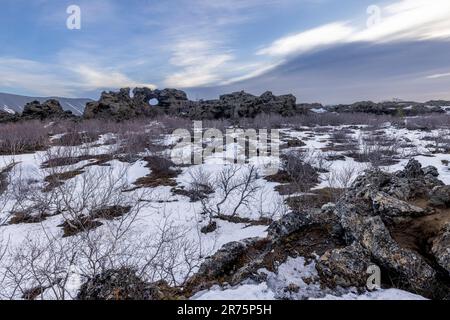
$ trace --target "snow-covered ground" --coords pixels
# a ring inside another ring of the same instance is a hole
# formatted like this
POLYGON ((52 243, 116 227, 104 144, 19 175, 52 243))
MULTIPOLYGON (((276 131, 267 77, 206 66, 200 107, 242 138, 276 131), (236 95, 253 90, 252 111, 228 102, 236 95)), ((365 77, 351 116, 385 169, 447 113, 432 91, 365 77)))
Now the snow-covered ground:
MULTIPOLYGON (((161 232, 161 225, 168 224, 182 233, 185 241, 191 241, 200 252, 202 258, 212 254, 226 243, 252 237, 265 237, 267 227, 263 225, 255 225, 217 220, 217 228, 213 233, 201 234, 200 229, 208 224, 209 220, 203 213, 202 202, 191 202, 188 197, 173 193, 171 186, 159 186, 152 188, 144 188, 149 205, 143 206, 137 214, 135 231, 141 240, 150 238, 161 232)), ((316 281, 305 281, 305 277, 313 279, 317 277, 313 261, 307 262, 303 257, 290 258, 280 266, 277 273, 259 270, 267 275, 267 281, 262 283, 245 283, 237 287, 223 288, 216 287, 196 294, 193 299, 351 299, 417 299, 422 298, 409 293, 393 289, 365 293, 347 292, 337 296, 322 291, 316 281), (299 289, 288 293, 284 291, 287 284, 299 289)), ((408 147, 398 150, 401 158, 399 163, 384 167, 385 170, 394 171, 402 168, 409 159, 414 158, 420 161, 424 166, 433 165, 439 170, 440 179, 450 185, 450 169, 444 160, 450 160, 449 154, 439 153, 431 154, 424 137, 449 134, 438 130, 427 132, 399 129, 386 125, 384 130, 387 137, 408 143, 408 147)), ((125 184, 131 188, 136 180, 150 174, 151 170, 143 160, 130 163, 113 160, 106 163, 110 166, 98 165, 90 165, 96 160, 84 160, 74 164, 56 168, 59 173, 81 169, 85 172, 65 182, 73 193, 73 198, 85 191, 82 187, 87 175, 101 179, 123 179, 125 184)), ((254 220, 265 218, 277 219, 289 209, 284 204, 285 197, 281 195, 274 189, 277 183, 268 182, 263 178, 268 163, 278 163, 279 159, 275 157, 259 158, 255 157, 249 160, 262 174, 256 178, 257 192, 237 212, 239 217, 254 220)), ((56 214, 39 223, 29 224, 5 224, 0 227, 1 238, 6 239, 9 248, 19 247, 31 239, 57 238, 69 242, 70 238, 62 238, 63 230, 59 225, 64 222, 64 215, 56 214)), ((42 188, 45 184, 44 180, 50 171, 41 167, 49 151, 42 151, 31 154, 8 156, 0 156, 0 169, 14 162, 16 165, 10 173, 11 181, 25 181, 28 186, 42 188)), ((212 177, 220 173, 224 166, 223 157, 233 158, 238 146, 232 142, 224 151, 215 153, 205 159, 203 164, 180 167, 181 173, 175 178, 178 186, 188 188, 192 180, 192 174, 199 170, 212 177)), ((339 132, 350 128, 346 126, 322 128, 329 130, 322 132, 307 127, 303 130, 281 129, 282 139, 290 139, 294 138, 302 140, 306 145, 300 148, 315 152, 319 152, 329 144, 332 132, 339 132)), ((330 172, 337 173, 349 167, 356 168, 356 172, 360 172, 369 167, 369 163, 362 163, 346 156, 343 160, 324 161, 329 173, 321 173, 321 181, 316 189, 330 186, 330 172)), ((116 145, 100 145, 110 137, 102 136, 99 141, 79 147, 52 147, 51 151, 62 153, 67 152, 73 156, 88 155, 98 155, 110 153, 116 145)), ((350 137, 360 142, 366 132, 363 127, 358 128, 352 127, 350 137)), ((182 281, 189 266, 180 265, 174 277, 174 281, 182 281)), ((222 204, 222 210, 226 212, 235 206, 238 199, 231 197, 222 204)), ((10 203, 5 203, 0 213, 0 221, 6 218, 14 204, 10 203)), ((125 192, 125 197, 136 198, 142 196, 143 188, 125 192)), ((95 231, 108 230, 118 221, 106 221, 95 231)), ((235 167, 242 174, 250 165, 228 163, 227 166, 235 167)), ((208 201, 215 204, 221 200, 219 194, 213 194, 208 201)), ((106 191, 99 188, 93 191, 93 197, 106 191)), ((168 145, 173 143, 170 136, 163 142, 168 145)), ((334 155, 344 154, 344 151, 332 151, 334 155)), ((174 150, 181 154, 187 150, 174 150)))
POLYGON ((276 273, 269 272, 266 270, 259 270, 267 275, 267 281, 260 283, 248 283, 233 287, 222 288, 218 286, 212 288, 198 293, 191 298, 194 300, 268 300, 278 299, 339 300, 426 300, 422 297, 399 289, 381 289, 370 292, 359 293, 355 290, 347 290, 346 292, 342 289, 342 294, 339 296, 324 292, 318 283, 307 281, 317 279, 318 275, 313 262, 307 264, 304 258, 301 257, 296 259, 290 258, 284 263, 280 265, 276 273), (291 288, 291 290, 286 290, 286 288, 291 288))

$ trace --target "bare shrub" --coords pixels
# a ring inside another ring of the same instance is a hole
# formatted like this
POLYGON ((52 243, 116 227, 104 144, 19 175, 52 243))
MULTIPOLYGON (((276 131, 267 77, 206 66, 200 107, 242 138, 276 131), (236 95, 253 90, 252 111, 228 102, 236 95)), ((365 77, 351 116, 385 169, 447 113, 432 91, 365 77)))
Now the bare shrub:
POLYGON ((148 282, 165 281, 172 285, 183 285, 199 265, 202 255, 198 243, 187 238, 185 229, 174 226, 170 219, 166 217, 161 222, 157 232, 151 236, 145 236, 128 228, 124 231, 121 225, 111 223, 99 229, 62 240, 46 232, 42 238, 29 237, 21 244, 8 249, 8 259, 0 261, 0 269, 3 277, 0 281, 0 298, 5 299, 51 299, 60 300, 77 298, 79 288, 83 281, 93 278, 110 270, 125 268, 135 270, 136 275, 148 282))
POLYGON ((353 159, 358 162, 369 163, 374 167, 389 166, 398 163, 399 151, 402 150, 400 141, 397 139, 393 139, 389 138, 383 134, 379 135, 373 136, 362 136, 360 139, 360 149, 345 154, 353 159))
POLYGON ((164 150, 165 147, 158 143, 164 133, 164 127, 162 124, 155 122, 147 122, 136 120, 130 120, 120 124, 120 125, 116 131, 116 136, 120 145, 117 152, 125 155, 130 158, 134 158, 140 154, 149 155, 164 150))
POLYGON ((39 238, 32 234, 22 244, 8 248, 7 259, 0 262, 0 273, 3 277, 0 281, 0 298, 51 299, 60 299, 75 298, 79 285, 74 288, 71 284, 74 274, 82 280, 91 278, 107 270, 126 267, 136 270, 140 276, 149 281, 164 280, 175 285, 185 282, 199 264, 203 255, 199 241, 187 237, 188 229, 176 226, 170 216, 164 213, 156 232, 149 236, 144 236, 136 225, 139 213, 153 202, 151 191, 147 189, 135 191, 131 194, 122 192, 128 187, 125 168, 95 167, 75 179, 69 181, 46 193, 41 191, 39 186, 30 186, 24 181, 17 183, 17 190, 23 188, 17 196, 22 207, 31 211, 34 217, 40 211, 60 215, 64 220, 64 229, 70 230, 63 239, 57 234, 50 234, 43 225, 42 230, 43 237, 39 238))
POLYGON ((37 121, 26 121, 22 122, 5 124, 0 125, 0 155, 14 155, 26 153, 32 153, 36 151, 43 150, 47 148, 49 144, 48 129, 43 122, 37 121))
POLYGON ((162 115, 155 118, 155 121, 161 124, 162 124, 165 133, 168 134, 174 133, 172 132, 177 129, 181 129, 192 130, 192 121, 189 119, 185 118, 166 115, 162 115))
POLYGON ((334 191, 331 194, 332 201, 335 202, 343 195, 353 182, 361 173, 365 168, 364 166, 359 167, 354 165, 344 165, 344 166, 332 169, 325 175, 327 184, 329 189, 334 191))
POLYGON ((185 194, 189 197, 192 202, 195 202, 207 198, 210 194, 214 193, 214 187, 212 179, 212 175, 204 171, 201 166, 197 168, 189 171, 189 175, 191 179, 191 181, 186 190, 185 194))
POLYGON ((434 114, 432 115, 407 118, 406 118, 404 122, 404 127, 410 130, 422 130, 426 131, 445 128, 449 129, 450 125, 450 115, 442 114, 434 114))
POLYGON ((321 169, 319 171, 325 170, 325 160, 319 152, 309 151, 301 150, 303 151, 292 151, 283 156, 282 169, 290 177, 289 182, 295 186, 294 192, 308 192, 314 185, 318 183, 318 177, 319 179, 318 170, 313 166, 316 165, 321 169))
POLYGON ((238 210, 242 207, 248 207, 250 200, 254 198, 256 191, 260 188, 256 182, 259 177, 257 169, 253 166, 245 167, 245 170, 241 167, 233 165, 229 165, 224 167, 216 176, 214 180, 215 191, 215 196, 202 199, 202 205, 204 213, 209 215, 211 221, 214 217, 223 215, 227 216, 234 217, 238 214, 238 210))
POLYGON ((424 137, 423 139, 430 142, 426 145, 427 150, 431 153, 435 154, 440 153, 450 153, 450 131, 444 130, 440 130, 439 133, 424 137))

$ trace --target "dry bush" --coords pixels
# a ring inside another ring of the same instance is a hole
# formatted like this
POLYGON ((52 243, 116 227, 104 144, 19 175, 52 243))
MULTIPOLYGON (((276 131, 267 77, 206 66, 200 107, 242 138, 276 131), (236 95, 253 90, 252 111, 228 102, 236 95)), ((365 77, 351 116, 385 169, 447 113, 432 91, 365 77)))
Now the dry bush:
POLYGON ((345 155, 354 159, 355 161, 363 163, 370 163, 373 167, 388 166, 393 165, 399 162, 398 159, 400 155, 398 152, 402 150, 400 141, 397 139, 392 139, 383 134, 372 135, 370 134, 367 136, 362 136, 360 139, 360 149, 346 153, 345 155))
POLYGON ((226 216, 231 217, 236 217, 240 208, 249 206, 250 200, 254 199, 256 193, 260 188, 257 182, 259 175, 256 167, 252 166, 245 167, 245 168, 233 165, 227 165, 213 178, 214 183, 213 183, 215 192, 214 196, 208 197, 201 199, 203 211, 204 214, 208 214, 211 222, 214 217, 226 216))
POLYGON ((224 133, 227 129, 231 127, 232 124, 229 119, 216 119, 212 120, 210 119, 206 119, 208 120, 203 120, 202 123, 203 128, 208 129, 215 129, 219 130, 224 133))
POLYGON ((192 127, 193 125, 192 121, 186 118, 171 116, 167 115, 163 115, 155 118, 155 122, 162 124, 164 131, 166 134, 170 134, 177 129, 185 129, 191 131, 192 131, 192 127))
POLYGON ((328 190, 333 190, 330 194, 330 202, 335 202, 345 193, 348 188, 350 188, 355 179, 367 168, 364 166, 357 166, 348 164, 341 167, 335 169, 331 169, 325 176, 326 181, 328 185, 328 190))
POLYGON ((123 225, 110 223, 102 228, 79 234, 69 238, 61 239, 51 234, 44 232, 44 236, 39 238, 28 236, 23 243, 16 246, 10 246, 5 253, 5 258, 0 260, 0 299, 51 299, 55 300, 76 299, 78 295, 78 290, 83 282, 111 270, 126 268, 134 270, 137 276, 149 283, 163 280, 172 285, 183 285, 200 264, 202 255, 199 243, 186 237, 186 229, 174 225, 168 217, 164 217, 157 227, 158 231, 147 237, 130 226, 123 230, 123 225))
POLYGON ((345 113, 341 114, 335 113, 323 113, 319 114, 311 113, 309 114, 300 114, 289 117, 285 117, 275 114, 263 114, 259 115, 253 119, 239 119, 238 125, 243 128, 252 128, 256 129, 267 128, 265 129, 288 127, 296 129, 299 129, 303 127, 330 126, 353 125, 365 125, 375 127, 379 127, 388 122, 397 125, 403 125, 403 120, 396 117, 385 115, 376 115, 360 113, 345 113))
POLYGON ((20 207, 30 212, 30 217, 37 217, 41 211, 53 215, 59 214, 64 220, 64 231, 70 230, 63 239, 57 234, 49 234, 47 228, 43 225, 41 238, 37 238, 35 232, 20 245, 8 248, 7 259, 0 260, 0 294, 2 299, 35 298, 44 298, 59 299, 75 298, 76 293, 70 284, 73 278, 73 268, 76 267, 76 275, 85 280, 108 270, 123 267, 128 267, 138 270, 139 275, 149 281, 165 280, 174 285, 184 283, 198 265, 203 255, 197 241, 187 238, 187 229, 175 226, 172 219, 164 213, 156 232, 150 236, 145 236, 135 228, 139 221, 138 214, 153 202, 151 191, 145 189, 130 193, 123 192, 128 186, 126 175, 126 168, 97 167, 72 180, 68 181, 48 192, 42 192, 39 184, 30 186, 27 181, 18 179, 10 189, 20 207))
POLYGON ((289 119, 277 114, 269 114, 263 113, 258 115, 254 118, 242 118, 237 121, 238 126, 242 128, 250 128, 258 130, 261 129, 274 129, 281 128, 289 119))
POLYGON ((440 130, 439 133, 425 137, 422 139, 430 142, 426 145, 427 150, 431 153, 435 154, 440 153, 450 153, 450 131, 446 130, 440 130))
POLYGON ((164 127, 160 124, 155 122, 131 121, 122 122, 115 135, 120 144, 117 153, 123 154, 130 158, 136 158, 137 155, 141 154, 148 155, 163 151, 165 147, 159 144, 159 142, 162 138, 164 133, 164 127))
POLYGON ((292 191, 295 192, 308 192, 312 187, 318 183, 319 176, 318 171, 325 171, 326 162, 322 153, 313 151, 292 151, 283 156, 282 169, 289 176, 289 181, 294 187, 292 191))
POLYGON ((184 195, 188 196, 192 202, 201 201, 199 200, 206 199, 210 194, 214 193, 214 186, 211 174, 205 172, 201 167, 197 168, 189 171, 189 175, 191 179, 191 181, 184 193, 184 195))
POLYGON ((448 129, 450 126, 450 115, 446 114, 433 114, 433 115, 414 117, 409 118, 405 119, 404 123, 404 127, 410 130, 422 130, 426 131, 438 129, 443 129, 441 128, 448 129))
POLYGON ((47 148, 49 144, 49 131, 43 122, 37 121, 26 121, 17 123, 1 124, 0 127, 0 155, 14 155, 26 153, 32 153, 36 151, 43 150, 47 148))

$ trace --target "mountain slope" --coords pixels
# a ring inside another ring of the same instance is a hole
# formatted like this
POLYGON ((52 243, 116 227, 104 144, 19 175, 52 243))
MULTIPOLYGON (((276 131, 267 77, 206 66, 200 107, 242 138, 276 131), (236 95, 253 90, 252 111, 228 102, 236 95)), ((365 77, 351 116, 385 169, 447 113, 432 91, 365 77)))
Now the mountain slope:
POLYGON ((72 111, 76 115, 80 115, 83 113, 86 103, 92 101, 91 99, 79 98, 48 97, 31 97, 12 94, 4 93, 0 93, 0 110, 8 112, 21 112, 25 104, 32 101, 37 100, 43 102, 49 99, 55 99, 59 101, 63 109, 72 111))

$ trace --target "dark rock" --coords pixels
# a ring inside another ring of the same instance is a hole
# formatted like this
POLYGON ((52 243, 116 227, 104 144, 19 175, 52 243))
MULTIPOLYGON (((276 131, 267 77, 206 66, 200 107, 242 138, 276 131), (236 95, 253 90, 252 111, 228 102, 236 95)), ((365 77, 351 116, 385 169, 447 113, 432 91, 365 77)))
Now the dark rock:
POLYGON ((445 113, 445 111, 439 106, 428 103, 424 104, 423 103, 400 101, 390 101, 378 103, 370 101, 362 101, 347 105, 338 105, 330 108, 330 111, 341 113, 366 113, 380 115, 405 116, 415 116, 436 113, 445 113))
POLYGON ((429 199, 430 205, 431 205, 435 207, 450 207, 450 186, 438 186, 433 189, 430 193, 430 201, 429 199))
POLYGON ((431 251, 439 265, 446 271, 450 277, 450 224, 446 224, 442 229, 439 235, 433 240, 431 251))
POLYGON ((235 271, 239 261, 245 253, 247 249, 257 242, 261 240, 260 238, 251 238, 236 242, 231 242, 226 244, 212 256, 206 259, 200 267, 196 276, 202 278, 211 279, 223 277, 225 275, 229 275, 235 271))
POLYGON ((211 221, 207 226, 202 227, 200 231, 204 234, 206 234, 214 232, 217 228, 217 223, 215 221, 211 221))
POLYGON ((415 178, 425 174, 424 173, 422 170, 422 167, 419 161, 415 160, 410 160, 403 171, 403 176, 407 177, 408 178, 415 178))
POLYGON ((138 276, 137 276, 135 271, 127 268, 122 268, 115 270, 108 270, 90 279, 82 285, 78 294, 77 299, 82 300, 164 300, 164 295, 157 284, 150 284, 144 281, 138 276))
POLYGON ((405 216, 410 217, 421 216, 425 214, 425 210, 421 208, 408 203, 408 202, 398 199, 394 197, 390 196, 383 192, 378 192, 371 196, 373 204, 374 211, 378 214, 384 216, 389 216, 394 217, 405 216))
POLYGON ((279 114, 283 116, 289 116, 293 115, 297 112, 296 99, 293 95, 274 96, 271 92, 267 92, 259 97, 243 92, 237 92, 220 96, 219 100, 197 101, 190 101, 185 92, 176 89, 152 90, 148 88, 135 88, 133 91, 133 97, 130 96, 130 89, 124 88, 117 92, 103 92, 98 102, 91 102, 86 105, 84 116, 86 118, 111 118, 117 120, 122 120, 142 116, 154 116, 159 113, 189 117, 195 119, 213 119, 224 118, 253 117, 262 113, 270 113, 279 114), (158 102, 156 106, 150 106, 149 101, 155 98, 158 102))
POLYGON ((26 104, 22 113, 21 118, 27 120, 40 120, 60 118, 67 118, 73 116, 70 111, 64 111, 60 104, 57 100, 51 99, 41 104, 39 101, 34 101, 26 104))
POLYGON ((296 113, 296 98, 292 95, 275 96, 269 91, 258 97, 242 91, 220 96, 219 100, 199 101, 195 107, 190 109, 190 117, 197 119, 208 119, 231 118, 238 118, 242 117, 247 118, 252 118, 262 113, 270 113, 279 114, 283 116, 289 116, 296 113))
POLYGON ((274 222, 269 226, 268 230, 268 237, 272 239, 280 239, 285 237, 306 227, 311 225, 313 222, 309 215, 302 213, 295 212, 291 212, 282 217, 280 220, 274 222))
POLYGON ((15 122, 19 120, 19 116, 16 114, 14 114, 0 110, 0 123, 15 122))
MULTIPOLYGON (((420 252, 409 249, 403 247, 393 239, 388 228, 394 219, 412 219, 427 214, 427 211, 412 205, 407 201, 427 196, 435 188, 444 184, 432 174, 426 174, 419 162, 412 160, 408 164, 405 169, 394 174, 385 173, 378 170, 369 171, 357 178, 355 182, 345 195, 337 203, 335 212, 340 218, 340 223, 345 233, 347 242, 356 245, 360 245, 371 257, 374 263, 390 274, 402 288, 430 297, 436 297, 443 291, 447 290, 444 284, 440 281, 438 272, 420 252)), ((434 172, 434 170, 426 169, 427 173, 434 172)))
POLYGON ((118 92, 103 92, 99 101, 87 103, 84 113, 84 117, 89 119, 92 118, 108 118, 118 120, 123 120, 132 118, 143 114, 143 110, 135 106, 133 101, 130 96, 130 88, 123 88, 118 92))
POLYGON ((366 286, 368 276, 366 272, 371 263, 370 258, 366 251, 359 244, 353 244, 353 245, 343 248, 336 249, 328 251, 320 258, 316 265, 316 268, 323 281, 330 287, 335 287, 339 286, 346 287, 354 287, 361 288, 366 286))
POLYGON ((344 229, 352 238, 354 243, 362 246, 370 255, 375 263, 395 277, 400 285, 404 288, 421 294, 427 296, 434 296, 441 286, 436 271, 426 261, 421 255, 411 250, 402 248, 391 236, 380 216, 370 217, 364 216, 355 212, 348 211, 343 216, 341 222, 344 229))

